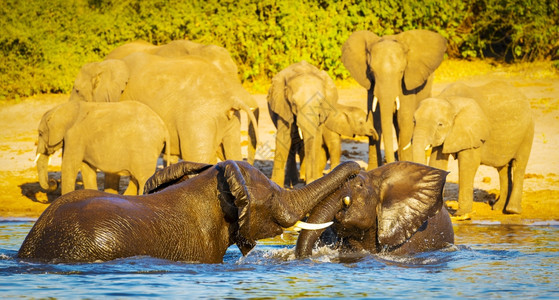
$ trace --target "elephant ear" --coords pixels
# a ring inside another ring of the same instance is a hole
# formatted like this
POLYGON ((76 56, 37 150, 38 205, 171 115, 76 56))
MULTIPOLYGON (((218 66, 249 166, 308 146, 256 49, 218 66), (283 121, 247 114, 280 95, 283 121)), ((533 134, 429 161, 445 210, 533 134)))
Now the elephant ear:
POLYGON ((410 238, 424 223, 428 218, 434 216, 443 206, 443 189, 448 172, 420 164, 409 162, 395 162, 368 172, 373 180, 380 177, 379 190, 379 197, 380 203, 377 207, 378 242, 384 247, 392 247, 400 245, 410 238))
POLYGON ((459 97, 451 97, 447 99, 454 108, 456 112, 453 124, 444 142, 442 152, 446 154, 456 153, 463 150, 481 147, 484 142, 489 138, 491 125, 487 117, 479 105, 474 99, 459 97))
POLYGON ((238 222, 239 226, 238 233, 236 237, 236 243, 242 254, 246 255, 250 250, 256 246, 256 240, 251 237, 252 236, 250 226, 251 214, 250 205, 253 198, 247 186, 247 184, 241 171, 236 162, 232 161, 225 161, 225 177, 231 192, 235 199, 234 202, 238 209, 238 222))
POLYGON ((214 165, 208 164, 191 162, 185 161, 180 162, 176 163, 155 172, 146 182, 144 189, 144 194, 149 194, 157 192, 177 183, 187 180, 189 175, 198 174, 208 169, 214 165))
POLYGON ((268 93, 267 98, 269 109, 281 117, 285 122, 289 123, 293 123, 294 118, 292 110, 290 105, 286 97, 286 82, 287 78, 292 72, 290 66, 277 74, 273 77, 272 81, 271 86, 268 93))
POLYGON ((97 71, 92 79, 93 91, 93 101, 98 102, 116 102, 120 100, 120 97, 125 88, 129 78, 129 71, 127 65, 121 60, 109 59, 98 63, 97 71))
POLYGON ((342 62, 355 80, 361 85, 368 90, 371 89, 371 82, 368 76, 368 66, 367 61, 370 45, 373 44, 381 38, 370 31, 363 30, 361 31, 357 31, 350 35, 350 36, 342 46, 342 54, 341 58, 342 62))
POLYGON ((396 40, 404 44, 408 48, 407 57, 408 62, 404 74, 404 83, 407 90, 413 90, 423 85, 428 78, 442 62, 446 51, 446 39, 439 34, 428 30, 409 30, 401 33, 395 36, 396 40))

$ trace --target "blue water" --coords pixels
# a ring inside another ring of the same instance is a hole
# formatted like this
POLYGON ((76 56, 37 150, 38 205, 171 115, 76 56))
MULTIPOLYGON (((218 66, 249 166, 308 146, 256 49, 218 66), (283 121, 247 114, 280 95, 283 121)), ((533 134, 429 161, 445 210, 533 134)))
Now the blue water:
POLYGON ((341 258, 337 252, 324 249, 310 259, 293 260, 293 249, 296 236, 289 232, 278 238, 262 241, 247 257, 243 257, 235 246, 230 247, 222 264, 193 264, 142 257, 136 257, 105 262, 72 264, 50 264, 25 261, 15 258, 18 249, 33 224, 32 220, 0 220, 0 297, 5 298, 129 298, 299 298, 419 298, 528 298, 559 299, 559 227, 556 223, 538 226, 489 225, 455 225, 456 246, 443 250, 407 257, 395 257, 364 254, 341 258))

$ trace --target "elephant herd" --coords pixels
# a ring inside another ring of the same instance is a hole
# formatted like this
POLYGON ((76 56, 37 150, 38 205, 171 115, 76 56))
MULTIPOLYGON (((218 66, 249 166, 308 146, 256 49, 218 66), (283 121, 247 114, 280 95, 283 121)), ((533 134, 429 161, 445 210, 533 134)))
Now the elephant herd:
POLYGON ((492 166, 499 171, 501 194, 492 207, 507 213, 520 213, 523 178, 532 144, 534 125, 528 101, 514 87, 500 82, 474 88, 461 83, 450 84, 439 96, 431 97, 432 74, 442 62, 447 42, 440 34, 425 30, 412 30, 398 34, 380 37, 369 31, 356 31, 342 46, 342 61, 351 74, 368 92, 368 111, 338 103, 337 87, 327 73, 304 61, 292 64, 273 77, 267 98, 269 113, 277 129, 273 169, 271 179, 253 166, 258 139, 259 110, 256 101, 241 85, 234 62, 225 48, 180 40, 159 46, 139 41, 123 45, 110 52, 104 60, 83 65, 77 77, 69 101, 47 111, 40 121, 37 165, 41 187, 51 190, 57 187, 56 181, 48 179, 47 160, 57 150, 63 148, 61 184, 62 195, 45 210, 22 244, 17 257, 61 261, 95 261, 142 255, 174 260, 208 263, 221 263, 226 249, 235 243, 245 256, 256 244, 257 240, 276 236, 291 225, 301 228, 295 251, 297 257, 308 257, 316 245, 325 245, 345 251, 387 252, 404 254, 441 249, 455 242, 452 224, 442 198, 449 156, 457 157, 459 166, 459 207, 455 215, 468 214, 472 209, 474 176, 480 164, 492 166), (342 136, 369 136, 369 162, 367 172, 354 162, 340 163, 342 136), (241 155, 241 111, 247 114, 249 142, 246 162, 241 155), (118 194, 119 175, 130 175, 130 183, 123 196, 118 194), (106 193, 97 190, 97 170, 105 172, 106 193), (85 190, 74 191, 76 176, 81 171, 85 190), (157 171, 157 162, 162 152, 167 166, 157 171), (397 152, 393 147, 393 133, 397 137, 397 152), (296 184, 302 180, 307 185, 291 189, 296 184), (329 159, 330 171, 324 171, 329 159))

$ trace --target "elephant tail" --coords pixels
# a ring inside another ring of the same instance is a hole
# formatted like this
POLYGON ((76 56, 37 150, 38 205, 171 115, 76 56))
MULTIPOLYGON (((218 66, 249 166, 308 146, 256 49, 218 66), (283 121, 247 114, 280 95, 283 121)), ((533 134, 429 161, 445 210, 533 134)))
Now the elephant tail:
POLYGON ((165 145, 164 148, 164 166, 166 167, 170 165, 171 163, 171 139, 169 131, 165 123, 163 123, 164 125, 164 135, 165 133, 164 140, 165 145))

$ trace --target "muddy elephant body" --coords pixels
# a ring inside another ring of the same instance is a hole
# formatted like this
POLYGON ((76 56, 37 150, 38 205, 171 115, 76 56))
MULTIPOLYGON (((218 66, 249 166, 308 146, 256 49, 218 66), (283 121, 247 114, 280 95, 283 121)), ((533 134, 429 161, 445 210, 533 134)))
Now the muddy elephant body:
POLYGON ((130 175, 130 182, 125 194, 137 194, 142 192, 145 181, 151 176, 156 169, 159 156, 164 148, 170 148, 169 142, 170 138, 166 126, 159 116, 144 104, 133 102, 111 103, 100 103, 77 101, 70 101, 55 107, 44 114, 39 125, 39 136, 37 150, 38 158, 37 165, 40 183, 43 188, 52 190, 53 186, 48 181, 47 165, 48 157, 59 149, 63 148, 62 164, 61 171, 62 195, 75 190, 75 183, 78 172, 81 169, 85 189, 97 189, 96 170, 99 169, 105 173, 130 175))
MULTIPOLYGON (((344 44, 342 50, 342 62, 356 81, 368 90, 368 110, 374 112, 375 128, 384 143, 386 163, 395 162, 392 126, 396 131, 399 160, 412 161, 412 154, 410 146, 413 130, 413 114, 419 102, 431 95, 432 75, 434 71, 442 62, 446 48, 446 41, 440 34, 425 30, 410 30, 399 34, 380 37, 369 31, 358 31, 352 34, 344 44)), ((383 164, 381 153, 381 141, 370 138, 369 143, 369 170, 383 164)))
POLYGON ((500 180, 500 196, 492 208, 509 213, 520 213, 524 176, 532 146, 534 131, 534 123, 529 101, 518 89, 504 82, 491 82, 483 86, 473 87, 460 83, 451 84, 437 97, 424 100, 415 113, 415 126, 413 140, 414 158, 417 162, 425 163, 425 150, 431 149, 429 165, 443 169, 447 168, 449 156, 453 155, 457 158, 459 167, 459 194, 458 199, 459 207, 455 214, 462 215, 472 211, 474 177, 480 164, 497 168, 500 180))
POLYGON ((454 242, 454 234, 449 214, 444 207, 442 194, 447 175, 446 171, 410 162, 395 162, 367 172, 363 171, 357 176, 349 181, 338 191, 319 203, 309 214, 307 222, 321 222, 334 221, 332 227, 325 230, 309 231, 305 230, 301 232, 297 241, 296 253, 297 257, 306 257, 311 255, 314 247, 319 244, 327 244, 345 251, 367 251, 371 253, 387 252, 394 254, 408 254, 445 248, 454 242))
MULTIPOLYGON (((301 159, 301 164, 306 166, 302 175, 303 179, 309 183, 323 175, 319 167, 318 160, 322 145, 322 131, 329 114, 334 111, 338 98, 337 90, 333 81, 326 72, 320 70, 305 61, 302 61, 289 66, 274 76, 267 98, 270 115, 277 129, 273 171, 272 180, 282 186, 286 180, 285 173, 289 155, 293 155, 293 138, 300 137, 304 142, 304 155, 301 159)), ((293 185, 298 182, 298 178, 288 178, 287 185, 293 185)))
POLYGON ((80 190, 64 195, 56 200, 48 207, 37 221, 25 239, 18 253, 18 258, 64 261, 87 261, 106 260, 141 255, 173 260, 206 263, 220 263, 229 245, 236 244, 244 256, 255 246, 257 240, 281 234, 283 229, 294 225, 320 201, 336 190, 349 178, 359 172, 359 166, 354 163, 345 163, 326 176, 309 185, 297 190, 285 190, 269 180, 266 176, 246 162, 225 161, 215 165, 200 164, 182 161, 157 172, 146 184, 146 196, 123 196, 88 190, 80 190))

